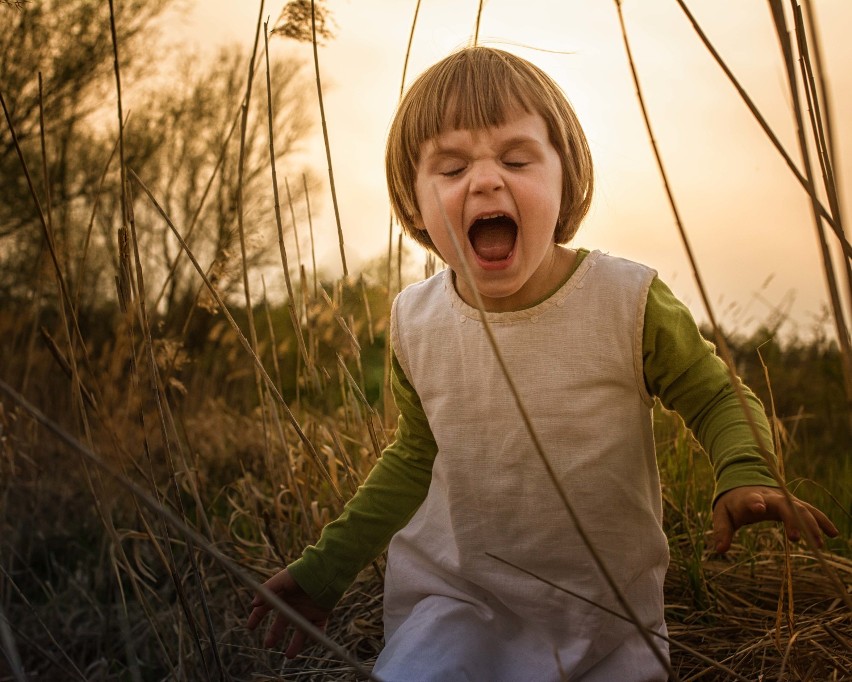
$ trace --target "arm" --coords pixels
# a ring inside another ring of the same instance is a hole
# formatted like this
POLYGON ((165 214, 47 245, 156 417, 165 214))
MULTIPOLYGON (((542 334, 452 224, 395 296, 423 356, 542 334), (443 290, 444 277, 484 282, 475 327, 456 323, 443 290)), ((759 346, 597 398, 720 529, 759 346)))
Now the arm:
POLYGON ((386 449, 365 481, 335 521, 325 527, 317 544, 306 548, 301 558, 288 567, 297 583, 320 604, 329 608, 336 604, 360 571, 372 561, 385 549, 393 534, 405 525, 425 498, 431 479, 432 466, 437 448, 418 396, 402 370, 395 355, 392 355, 392 387, 395 401, 400 411, 395 442, 386 449))
MULTIPOLYGON (((658 397, 666 408, 678 412, 709 456, 715 472, 716 486, 714 497, 713 522, 716 551, 725 552, 730 546, 734 532, 741 526, 765 520, 783 521, 790 540, 798 540, 802 530, 762 457, 725 365, 715 353, 713 346, 702 338, 689 311, 660 280, 655 279, 650 288, 646 306, 643 339, 643 359, 645 379, 649 391, 658 397)), ((820 529, 833 538, 838 532, 824 514, 815 508, 793 498, 806 531, 817 545, 821 544, 820 529)), ((771 431, 760 400, 745 386, 740 384, 763 444, 771 453, 772 443, 771 431)))
MULTIPOLYGON (((384 550, 394 533, 405 525, 424 500, 431 481, 432 466, 437 451, 437 447, 417 393, 406 377, 396 357, 392 354, 392 372, 391 381, 394 398, 400 413, 395 441, 386 449, 365 481, 337 519, 325 527, 316 545, 307 547, 300 558, 271 578, 264 584, 315 624, 323 628, 331 610, 360 572, 384 550)), ((282 640, 288 626, 287 620, 279 614, 270 628, 264 644, 270 648, 282 640)), ((271 608, 258 594, 252 603, 253 610, 248 621, 248 628, 254 630, 271 608)), ((296 632, 286 652, 287 657, 296 656, 304 645, 304 633, 296 632)))

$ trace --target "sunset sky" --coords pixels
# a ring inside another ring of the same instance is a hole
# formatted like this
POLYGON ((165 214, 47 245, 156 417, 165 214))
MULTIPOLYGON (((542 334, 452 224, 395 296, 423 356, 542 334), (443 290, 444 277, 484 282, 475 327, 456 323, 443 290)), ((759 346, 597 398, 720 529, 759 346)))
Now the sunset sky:
MULTIPOLYGON (((730 326, 749 327, 769 316, 769 306, 792 301, 791 314, 799 332, 807 337, 816 315, 828 300, 808 198, 696 35, 675 0, 624 0, 625 21, 654 129, 679 207, 718 315, 730 326)), ((479 42, 515 52, 541 66, 559 82, 573 104, 589 138, 596 167, 597 197, 573 245, 594 248, 647 263, 689 304, 699 319, 706 318, 652 156, 632 83, 614 4, 605 0, 491 0, 484 5, 479 42)), ((387 250, 388 208, 383 171, 384 139, 399 93, 403 62, 416 0, 329 0, 336 24, 336 37, 319 50, 334 168, 348 262, 353 270, 387 250)), ((687 4, 795 160, 800 159, 782 61, 767 3, 761 0, 688 0, 687 4)), ((852 110, 852 4, 847 0, 813 0, 831 89, 843 206, 852 204, 847 172, 852 162, 852 138, 848 124, 852 110)), ((472 38, 478 4, 475 0, 421 0, 407 80, 472 38)), ((259 3, 205 0, 180 23, 203 54, 212 46, 231 41, 251 44, 259 3)), ((321 237, 320 259, 328 272, 340 267, 330 192, 325 181, 317 203, 315 230, 321 237)), ((307 161, 318 178, 328 178, 319 122, 307 161)), ((311 46, 279 40, 275 49, 304 60, 312 72, 311 46)), ((266 4, 263 14, 276 20, 284 1, 266 4)), ((421 259, 411 241, 408 251, 421 259)))

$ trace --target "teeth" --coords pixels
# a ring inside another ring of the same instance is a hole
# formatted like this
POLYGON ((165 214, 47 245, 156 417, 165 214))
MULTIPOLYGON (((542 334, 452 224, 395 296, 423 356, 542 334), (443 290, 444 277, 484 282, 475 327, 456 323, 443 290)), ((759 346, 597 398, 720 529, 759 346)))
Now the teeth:
POLYGON ((476 217, 472 223, 483 220, 488 220, 498 218, 511 218, 508 214, 501 212, 493 212, 495 213, 485 214, 476 217))

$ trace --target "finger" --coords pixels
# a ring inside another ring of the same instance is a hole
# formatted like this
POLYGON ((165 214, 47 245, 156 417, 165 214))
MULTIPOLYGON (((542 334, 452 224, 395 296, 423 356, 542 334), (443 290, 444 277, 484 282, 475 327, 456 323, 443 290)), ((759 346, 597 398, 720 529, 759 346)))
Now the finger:
POLYGON ((263 619, 270 609, 268 605, 262 603, 256 606, 254 600, 251 604, 255 606, 248 618, 247 627, 250 630, 254 630, 263 619))
POLYGON ((299 629, 296 629, 285 652, 285 658, 289 659, 293 659, 303 650, 306 639, 305 633, 299 629))
POLYGON ((818 547, 822 545, 818 524, 811 513, 802 503, 794 499, 793 506, 785 499, 781 499, 779 513, 785 528, 786 537, 793 542, 799 542, 803 533, 807 535, 818 547))
POLYGON ((799 516, 802 517, 802 521, 805 525, 803 530, 809 535, 809 539, 818 547, 823 547, 823 541, 822 534, 820 531, 820 527, 812 511, 803 504, 799 504, 799 516))
POLYGON ((735 529, 727 507, 723 504, 717 504, 713 511, 713 535, 715 546, 715 551, 721 554, 727 552, 731 545, 733 534, 735 529))
MULTIPOLYGON (((748 518, 759 517, 763 516, 767 510, 767 505, 764 496, 759 492, 753 492, 743 500, 746 513, 748 518)), ((737 526, 739 527, 749 521, 745 520, 737 526)))
POLYGON ((289 621, 283 616, 279 614, 273 622, 264 641, 264 646, 267 648, 271 648, 277 646, 283 639, 289 625, 289 621))
POLYGON ((815 519, 819 527, 824 533, 830 537, 836 537, 839 535, 839 531, 827 516, 820 510, 809 503, 803 502, 806 508, 808 509, 815 519))

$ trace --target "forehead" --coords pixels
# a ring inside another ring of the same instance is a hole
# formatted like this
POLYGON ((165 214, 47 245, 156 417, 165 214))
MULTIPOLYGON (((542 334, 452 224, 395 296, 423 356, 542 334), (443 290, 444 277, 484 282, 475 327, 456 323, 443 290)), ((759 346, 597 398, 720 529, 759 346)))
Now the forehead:
POLYGON ((515 110, 499 124, 473 128, 445 128, 434 136, 423 141, 420 146, 420 158, 437 154, 448 154, 473 151, 478 148, 493 148, 498 151, 523 146, 552 146, 547 126, 542 116, 537 113, 529 113, 522 110, 515 110))
POLYGON ((454 81, 450 83, 440 83, 437 89, 421 88, 400 119, 403 147, 406 153, 416 158, 423 143, 447 133, 460 130, 478 131, 501 127, 509 121, 536 112, 543 113, 539 102, 516 83, 508 82, 496 83, 491 79, 485 83, 454 81))

